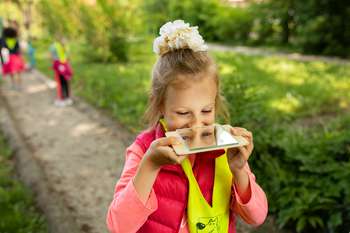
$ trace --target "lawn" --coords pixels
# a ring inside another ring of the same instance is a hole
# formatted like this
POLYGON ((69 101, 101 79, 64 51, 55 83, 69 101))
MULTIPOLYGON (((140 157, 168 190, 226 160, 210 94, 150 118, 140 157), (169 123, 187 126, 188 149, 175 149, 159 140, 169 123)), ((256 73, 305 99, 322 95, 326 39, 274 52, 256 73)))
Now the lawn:
POLYGON ((31 232, 40 233, 48 232, 46 222, 43 216, 35 206, 31 191, 23 186, 23 184, 18 181, 14 169, 14 164, 12 160, 13 151, 9 147, 3 134, 0 131, 0 207, 0 232, 23 233, 27 233, 31 232))
MULTIPOLYGON (((348 79, 350 75, 350 65, 344 65, 328 64, 322 61, 304 62, 292 61, 285 58, 276 57, 248 56, 231 53, 214 52, 213 55, 219 65, 224 95, 226 96, 232 115, 232 121, 237 123, 237 119, 248 118, 241 115, 244 108, 250 115, 259 104, 259 110, 263 109, 264 113, 258 112, 252 116, 258 118, 264 115, 276 121, 286 120, 300 122, 306 121, 310 118, 318 118, 324 116, 337 116, 350 109, 350 83, 348 79)), ((129 129, 136 132, 144 127, 140 120, 145 108, 150 80, 151 70, 156 58, 151 49, 151 42, 147 41, 132 46, 129 64, 105 64, 88 62, 81 54, 82 46, 72 45, 71 54, 75 75, 73 82, 75 94, 82 96, 95 105, 109 110, 115 118, 127 125, 129 129)), ((52 73, 47 56, 47 51, 43 53, 43 46, 41 46, 38 54, 40 70, 52 77, 52 73)))

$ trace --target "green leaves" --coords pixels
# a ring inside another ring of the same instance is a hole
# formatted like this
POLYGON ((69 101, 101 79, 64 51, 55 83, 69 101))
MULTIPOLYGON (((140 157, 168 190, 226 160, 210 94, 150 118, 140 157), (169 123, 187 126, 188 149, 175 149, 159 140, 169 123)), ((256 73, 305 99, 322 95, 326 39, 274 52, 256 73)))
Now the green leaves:
POLYGON ((34 207, 33 200, 29 190, 28 190, 18 181, 14 178, 13 169, 14 169, 13 165, 9 160, 12 153, 1 131, 0 134, 0 208, 0 232, 23 233, 35 232, 36 233, 47 232, 45 220, 42 216, 38 214, 34 207))
POLYGON ((87 43, 84 49, 86 60, 96 62, 126 62, 129 58, 129 41, 133 39, 137 33, 140 34, 145 29, 141 27, 139 4, 138 0, 128 1, 113 1, 99 0, 90 3, 82 1, 76 0, 69 1, 65 0, 43 0, 38 3, 38 9, 43 19, 43 25, 48 33, 51 40, 56 36, 61 36, 75 40, 83 40, 87 43))
MULTIPOLYGON (((255 147, 250 164, 260 183, 268 195, 270 212, 276 216, 278 225, 282 228, 289 228, 303 233, 320 232, 326 229, 335 232, 341 232, 350 213, 348 209, 350 196, 350 121, 350 115, 342 110, 337 103, 329 104, 331 100, 348 96, 343 90, 350 90, 350 82, 345 83, 341 81, 347 76, 348 68, 342 68, 318 62, 301 63, 273 58, 266 58, 216 53, 222 76, 222 86, 226 97, 230 104, 231 123, 244 126, 253 131, 255 147), (284 105, 288 104, 288 93, 298 100, 300 107, 286 111, 284 105), (335 218, 343 220, 337 222, 335 218), (343 84, 338 86, 338 82, 343 84)), ((350 98, 344 98, 345 103, 350 103, 350 98)))
MULTIPOLYGON (((273 213, 277 214, 277 221, 280 227, 294 228, 299 232, 315 232, 325 228, 333 232, 345 232, 345 223, 349 214, 350 182, 350 154, 347 150, 348 142, 350 135, 350 126, 348 123, 350 115, 346 115, 328 122, 326 125, 327 130, 320 128, 310 128, 299 131, 284 125, 284 136, 268 143, 276 144, 285 151, 283 156, 279 153, 274 155, 274 151, 270 150, 271 157, 259 157, 266 162, 261 165, 261 161, 254 161, 259 168, 263 170, 263 173, 269 174, 267 179, 263 178, 262 183, 269 194, 271 208, 273 213), (279 169, 273 170, 276 176, 272 176, 269 167, 264 167, 266 163, 280 164, 285 164, 284 168, 287 175, 279 176, 279 169), (343 154, 340 162, 337 153, 343 154), (279 191, 274 187, 279 184, 279 191)), ((257 153, 265 153, 256 145, 257 153)))

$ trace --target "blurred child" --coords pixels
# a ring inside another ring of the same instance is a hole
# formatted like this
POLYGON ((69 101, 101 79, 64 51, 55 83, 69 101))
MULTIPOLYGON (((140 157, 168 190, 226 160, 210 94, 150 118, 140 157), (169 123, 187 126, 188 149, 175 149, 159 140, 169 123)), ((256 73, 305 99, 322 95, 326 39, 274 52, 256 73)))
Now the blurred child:
POLYGON ((72 104, 73 102, 71 98, 70 79, 71 80, 73 73, 67 57, 67 52, 65 46, 64 40, 61 36, 60 39, 56 40, 50 47, 50 51, 52 59, 52 67, 54 71, 54 77, 56 81, 57 85, 57 96, 55 101, 55 105, 59 107, 63 107, 72 104))
POLYGON ((5 76, 9 75, 11 79, 12 85, 13 88, 18 90, 21 89, 22 82, 21 79, 21 74, 25 68, 25 64, 23 59, 21 55, 21 51, 20 46, 18 39, 18 33, 16 29, 11 27, 7 27, 3 29, 3 36, 1 42, 1 46, 2 68, 3 75, 5 76))
POLYGON ((31 70, 35 69, 36 65, 35 53, 36 51, 33 45, 31 40, 29 40, 27 44, 27 55, 29 63, 29 65, 28 69, 31 70))

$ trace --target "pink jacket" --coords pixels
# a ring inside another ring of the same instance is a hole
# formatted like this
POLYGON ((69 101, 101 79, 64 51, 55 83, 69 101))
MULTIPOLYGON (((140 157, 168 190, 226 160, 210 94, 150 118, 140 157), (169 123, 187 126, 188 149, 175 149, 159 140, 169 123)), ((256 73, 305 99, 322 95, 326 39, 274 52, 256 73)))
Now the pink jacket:
MULTIPOLYGON (((154 190, 152 190, 148 200, 144 203, 141 202, 133 184, 133 178, 144 153, 142 148, 137 143, 133 143, 127 150, 126 157, 126 162, 121 177, 116 186, 113 200, 109 208, 107 216, 107 224, 110 231, 114 233, 128 233, 137 232, 146 221, 148 217, 157 210, 158 201, 154 190)), ((252 225, 260 225, 265 220, 267 213, 267 202, 265 194, 263 191, 255 181, 255 177, 247 165, 245 169, 249 175, 250 183, 249 189, 242 198, 237 193, 235 185, 233 188, 231 210, 235 213, 240 215, 244 221, 252 225), (241 200, 247 200, 244 202, 241 200)), ((183 215, 182 222, 179 232, 184 233, 189 233, 186 221, 186 215, 183 215)), ((193 163, 196 157, 190 157, 193 166, 193 163)))

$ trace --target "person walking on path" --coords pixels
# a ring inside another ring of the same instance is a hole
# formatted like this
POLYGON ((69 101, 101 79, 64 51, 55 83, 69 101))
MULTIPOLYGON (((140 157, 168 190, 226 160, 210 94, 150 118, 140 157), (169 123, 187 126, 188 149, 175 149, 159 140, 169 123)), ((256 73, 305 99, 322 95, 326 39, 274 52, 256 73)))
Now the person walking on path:
POLYGON ((72 69, 68 60, 67 53, 65 45, 65 41, 62 37, 58 37, 58 39, 50 46, 50 50, 52 61, 52 67, 54 71, 54 77, 56 81, 57 85, 57 96, 55 101, 55 105, 59 107, 63 107, 72 104, 73 102, 71 98, 71 94, 70 81, 73 75, 72 69))
POLYGON ((22 87, 21 75, 25 68, 25 63, 22 57, 21 53, 20 44, 18 38, 18 32, 15 28, 11 27, 7 27, 3 29, 3 30, 0 48, 1 48, 2 72, 4 76, 10 76, 13 88, 19 91, 22 87))

